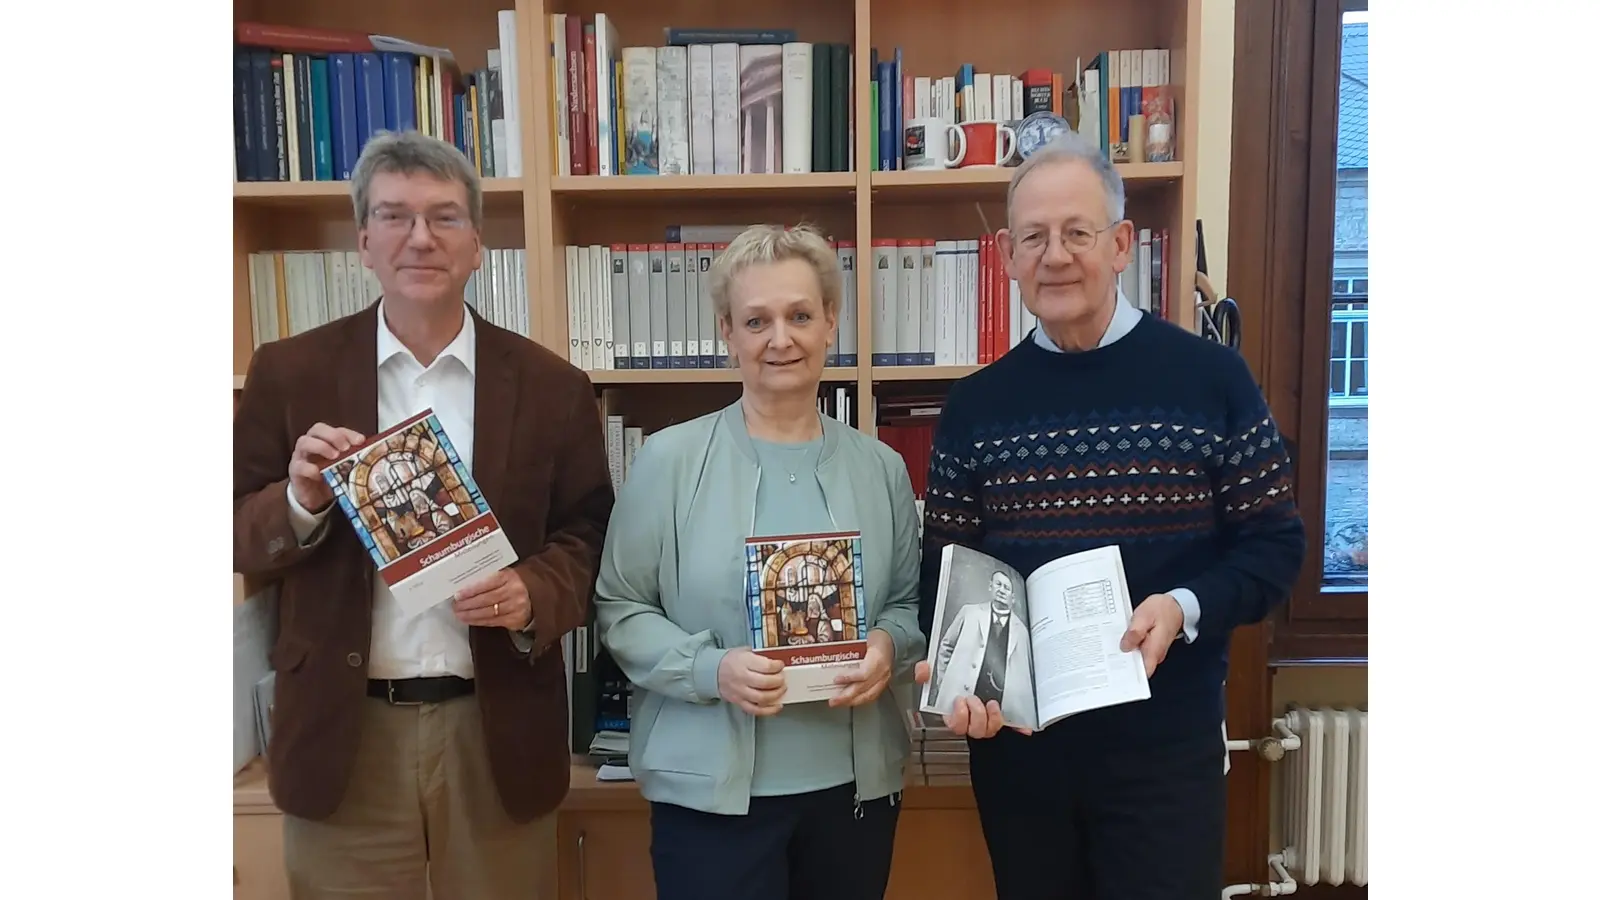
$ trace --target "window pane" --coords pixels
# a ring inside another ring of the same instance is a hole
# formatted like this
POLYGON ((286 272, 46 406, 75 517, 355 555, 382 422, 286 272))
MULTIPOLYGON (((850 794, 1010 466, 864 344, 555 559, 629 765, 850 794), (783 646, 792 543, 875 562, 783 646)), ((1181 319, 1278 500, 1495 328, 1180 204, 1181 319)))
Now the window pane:
POLYGON ((1347 338, 1346 331, 1347 323, 1342 321, 1334 321, 1330 330, 1330 359, 1340 359, 1346 357, 1347 338))
MULTIPOLYGON (((1367 582, 1368 526, 1367 483, 1367 323, 1365 315, 1371 298, 1365 303, 1347 307, 1330 329, 1330 344, 1343 356, 1346 328, 1350 341, 1348 359, 1360 361, 1334 363, 1330 356, 1330 394, 1327 467, 1323 559, 1324 587, 1365 587, 1367 582)), ((1334 266, 1357 299, 1369 294, 1367 263, 1367 182, 1368 12, 1345 12, 1340 65, 1334 236, 1334 266)))

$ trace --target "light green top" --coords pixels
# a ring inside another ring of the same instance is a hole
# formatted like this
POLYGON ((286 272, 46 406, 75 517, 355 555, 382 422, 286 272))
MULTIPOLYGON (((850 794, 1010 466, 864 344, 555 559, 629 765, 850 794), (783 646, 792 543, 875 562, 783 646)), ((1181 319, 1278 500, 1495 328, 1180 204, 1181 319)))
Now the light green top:
MULTIPOLYGON (((758 496, 769 480, 787 481, 788 473, 763 464, 745 427, 741 403, 651 434, 637 453, 610 517, 593 600, 600 640, 635 687, 638 703, 630 724, 629 766, 645 799, 718 814, 747 814, 756 774, 756 721, 737 706, 720 699, 717 669, 727 650, 751 644, 749 617, 744 599, 745 543, 756 527, 758 496)), ((911 747, 903 709, 913 703, 912 669, 926 654, 926 642, 918 624, 919 536, 915 500, 904 460, 887 445, 831 418, 822 417, 823 434, 814 469, 831 528, 861 533, 862 613, 868 628, 885 632, 893 646, 891 686, 872 704, 849 708, 851 761, 857 800, 863 803, 903 791, 911 747)))
MULTIPOLYGON (((849 709, 829 707, 825 700, 788 704, 777 715, 756 718, 755 765, 751 791, 754 796, 796 794, 829 788, 848 783, 854 778, 849 709)), ((819 439, 805 443, 783 444, 751 439, 763 476, 757 488, 754 534, 775 536, 833 531, 832 521, 816 473, 816 461, 823 442, 819 439)))

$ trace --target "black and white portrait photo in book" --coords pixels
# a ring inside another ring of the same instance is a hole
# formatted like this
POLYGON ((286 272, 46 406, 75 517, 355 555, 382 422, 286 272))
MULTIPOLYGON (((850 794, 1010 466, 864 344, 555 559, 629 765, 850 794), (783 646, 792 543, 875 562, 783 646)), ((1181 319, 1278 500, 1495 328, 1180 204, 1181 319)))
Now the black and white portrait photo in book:
POLYGON ((986 705, 992 699, 999 704, 1006 723, 1024 724, 1036 720, 1033 692, 1028 610, 1021 574, 1011 567, 969 548, 954 545, 947 547, 934 630, 930 641, 931 679, 924 689, 923 710, 948 715, 959 697, 973 696, 986 705))
POLYGON ((1132 608, 1119 547, 1109 546, 1061 557, 1041 567, 1024 580, 1015 569, 983 553, 958 544, 947 544, 942 551, 933 627, 929 643, 930 678, 923 690, 920 711, 947 717, 961 697, 973 696, 985 706, 996 700, 1004 725, 1031 732, 1085 710, 1149 699, 1148 677, 1138 650, 1122 651, 1119 644, 1131 620, 1132 608))

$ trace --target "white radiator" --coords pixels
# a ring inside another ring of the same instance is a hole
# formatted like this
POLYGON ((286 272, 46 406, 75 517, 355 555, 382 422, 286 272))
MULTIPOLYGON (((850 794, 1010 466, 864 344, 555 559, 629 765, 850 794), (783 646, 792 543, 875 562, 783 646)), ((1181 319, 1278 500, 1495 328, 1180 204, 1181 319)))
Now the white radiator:
POLYGON ((1279 781, 1279 817, 1284 846, 1283 865, 1304 885, 1367 885, 1367 714, 1366 710, 1290 707, 1284 718, 1290 731, 1301 739, 1299 748, 1286 754, 1275 770, 1279 781))

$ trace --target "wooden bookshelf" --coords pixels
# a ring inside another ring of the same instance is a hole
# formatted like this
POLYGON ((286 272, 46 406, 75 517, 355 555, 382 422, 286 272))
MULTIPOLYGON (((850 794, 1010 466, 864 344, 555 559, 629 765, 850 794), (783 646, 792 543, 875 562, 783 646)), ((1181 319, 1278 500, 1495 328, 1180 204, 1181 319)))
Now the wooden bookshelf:
MULTIPOLYGON (((944 170, 880 171, 870 172, 870 184, 874 199, 912 201, 980 199, 1003 200, 1014 170, 1011 166, 944 170)), ((1171 162, 1118 164, 1117 168, 1130 195, 1155 187, 1167 188, 1183 179, 1184 162, 1171 162)))
POLYGON ((881 366, 871 367, 871 376, 874 381, 883 382, 924 381, 930 382, 937 381, 957 380, 980 370, 983 366, 973 365, 940 365, 938 366, 881 366))
MULTIPOLYGON (((852 384, 859 428, 873 434, 873 397, 932 390, 976 371, 976 366, 872 366, 871 243, 874 237, 969 239, 1003 224, 1008 168, 941 171, 873 171, 870 47, 889 60, 899 46, 905 74, 950 75, 965 62, 979 72, 1017 73, 1034 66, 1065 72, 1106 48, 1168 49, 1177 125, 1175 162, 1121 164, 1131 217, 1167 230, 1169 241, 1172 319, 1193 330, 1198 122, 1200 0, 1015 0, 1002 6, 954 0, 744 0, 453 0, 445 5, 425 0, 234 0, 235 19, 286 25, 365 30, 449 48, 465 69, 477 69, 500 43, 496 11, 516 9, 517 125, 523 152, 520 177, 485 179, 484 247, 524 249, 530 338, 565 356, 570 345, 566 309, 566 244, 662 243, 668 225, 810 221, 857 247, 858 365, 827 370, 824 385, 852 384), (788 175, 557 176, 552 116, 549 14, 592 16, 598 11, 613 17, 621 47, 664 44, 664 27, 792 28, 801 42, 847 42, 853 47, 854 171, 788 175)), ((253 351, 249 254, 260 251, 355 249, 348 184, 343 182, 251 183, 235 185, 234 389, 239 390, 253 351)), ((624 411, 656 425, 713 409, 738 396, 736 369, 592 370, 597 393, 614 394, 624 411)), ((600 796, 621 798, 614 809, 577 808, 570 813, 589 817, 580 828, 563 812, 561 859, 570 860, 576 849, 566 844, 587 827, 590 853, 648 866, 647 821, 631 784, 577 789, 572 802, 581 806, 600 796)), ((937 814, 942 836, 960 831, 982 846, 971 809, 907 809, 902 826, 917 834, 932 828, 937 814)), ((937 856, 950 838, 901 842, 900 853, 919 860, 906 870, 947 871, 937 856)), ((890 897, 957 896, 949 891, 917 894, 905 880, 891 883, 890 897)), ((992 896, 992 887, 978 885, 959 896, 992 896)), ((576 887, 564 876, 559 897, 576 897, 576 887)), ((591 879, 590 899, 608 899, 591 879)), ((587 867, 592 880, 604 863, 587 867)))
MULTIPOLYGON (((1002 223, 1010 167, 929 171, 871 171, 869 47, 887 58, 900 46, 905 73, 945 75, 965 61, 980 71, 1011 72, 1032 64, 1063 71, 1109 46, 1168 48, 1178 124, 1177 161, 1118 165, 1128 189, 1130 213, 1166 227, 1173 244, 1173 319, 1195 328, 1191 302, 1195 251, 1197 113, 1190 85, 1198 83, 1199 0, 1157 0, 1134 11, 1114 0, 1020 0, 1006 8, 1025 28, 993 29, 992 12, 953 0, 828 0, 800 6, 767 0, 731 7, 714 0, 517 0, 522 177, 484 179, 486 247, 530 248, 526 264, 530 338, 563 352, 568 345, 563 245, 572 243, 659 242, 665 225, 760 220, 813 221, 868 253, 873 237, 971 237, 1002 223), (855 172, 793 175, 555 176, 547 14, 557 12, 586 16, 603 11, 616 22, 621 46, 662 44, 665 26, 792 26, 801 40, 850 42, 854 50, 855 172)), ((254 250, 352 249, 348 182, 242 182, 235 185, 235 389, 240 388, 252 351, 249 278, 245 257, 254 250)), ((498 45, 494 13, 511 0, 459 0, 444 12, 419 0, 364 0, 326 5, 307 0, 235 0, 235 19, 333 28, 364 28, 449 47, 465 68, 481 66, 488 50, 498 45)), ((829 381, 853 371, 857 410, 869 410, 874 384, 950 380, 954 367, 873 367, 869 353, 860 353, 857 366, 830 371, 829 381)), ((715 384, 737 378, 724 370, 591 371, 596 385, 715 384)), ((858 266, 859 347, 871 347, 871 268, 858 266)))
MULTIPOLYGON (((740 382, 740 372, 735 368, 672 370, 611 370, 593 371, 589 373, 592 382, 597 385, 624 385, 635 384, 680 385, 710 383, 722 383, 731 384, 740 382)), ((857 381, 859 376, 857 367, 828 367, 823 371, 822 381, 823 385, 857 381)))
POLYGON ((855 173, 812 173, 798 174, 644 176, 557 176, 552 179, 551 192, 558 199, 568 198, 627 204, 697 201, 707 197, 744 201, 777 197, 826 196, 838 199, 849 199, 857 188, 855 173))
MULTIPOLYGON (((333 199, 347 205, 351 202, 350 183, 342 181, 303 181, 299 182, 239 182, 234 185, 234 199, 247 203, 267 203, 280 202, 288 204, 306 200, 333 199)), ((484 198, 506 196, 520 196, 523 190, 523 180, 510 178, 486 178, 481 181, 484 198)))

